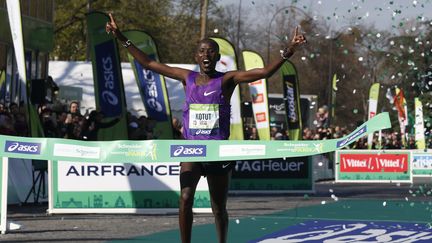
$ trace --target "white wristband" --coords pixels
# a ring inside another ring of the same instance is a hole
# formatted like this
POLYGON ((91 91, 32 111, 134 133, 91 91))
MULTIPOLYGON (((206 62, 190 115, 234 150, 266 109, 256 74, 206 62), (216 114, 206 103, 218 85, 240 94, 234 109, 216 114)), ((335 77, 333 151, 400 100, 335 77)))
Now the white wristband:
POLYGON ((123 45, 122 43, 123 47, 127 48, 132 45, 132 42, 130 40, 126 40, 124 44, 123 45))

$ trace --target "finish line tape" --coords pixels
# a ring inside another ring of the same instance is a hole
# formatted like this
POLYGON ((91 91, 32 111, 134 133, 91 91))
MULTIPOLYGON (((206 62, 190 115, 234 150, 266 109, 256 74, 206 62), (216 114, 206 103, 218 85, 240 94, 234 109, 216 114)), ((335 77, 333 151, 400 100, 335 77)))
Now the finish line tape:
POLYGON ((0 135, 1 157, 48 160, 88 162, 120 162, 124 163, 145 162, 203 162, 237 160, 265 159, 307 156, 331 152, 345 147, 354 142, 359 138, 380 130, 390 128, 391 124, 388 113, 380 113, 360 126, 350 134, 339 139, 294 141, 288 140, 269 141, 243 140, 144 140, 140 141, 130 140, 104 141, 83 141, 67 139, 45 138, 31 138, 0 135))

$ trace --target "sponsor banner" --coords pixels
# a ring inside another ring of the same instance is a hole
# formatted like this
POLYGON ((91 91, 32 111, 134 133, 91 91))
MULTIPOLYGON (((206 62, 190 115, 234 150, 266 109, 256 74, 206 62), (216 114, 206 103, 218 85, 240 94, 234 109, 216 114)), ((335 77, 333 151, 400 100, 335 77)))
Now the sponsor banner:
MULTIPOLYGON (((81 162, 59 161, 55 164, 57 168, 58 182, 58 192, 75 191, 142 191, 140 190, 150 191, 179 190, 178 179, 180 172, 180 164, 176 162, 174 163, 91 163, 81 162)), ((207 190, 205 180, 200 181, 196 190, 207 190)))
POLYGON ((430 150, 423 151, 417 150, 419 151, 413 151, 412 154, 412 172, 413 176, 418 177, 423 177, 421 176, 427 177, 431 177, 432 175, 432 151, 430 150))
POLYGON ((283 158, 271 159, 243 160, 237 160, 234 168, 230 185, 230 192, 237 193, 271 193, 306 192, 314 192, 311 163, 311 156, 308 157, 283 158))
POLYGON ((288 129, 289 139, 292 140, 300 140, 301 138, 302 126, 300 106, 300 98, 298 81, 297 72, 294 64, 289 61, 285 61, 281 68, 281 73, 284 91, 285 108, 286 112, 286 117, 288 129))
POLYGON ((367 126, 361 126, 358 130, 347 137, 347 138, 337 142, 337 146, 338 148, 346 146, 347 144, 352 142, 358 139, 363 136, 367 133, 367 126))
POLYGON ((431 242, 432 238, 432 230, 428 224, 393 222, 380 222, 327 220, 310 220, 275 232, 248 242, 259 243, 294 242, 316 243, 329 242, 400 242, 423 243, 431 242))
POLYGON ((336 181, 341 182, 412 182, 410 163, 411 156, 410 151, 404 150, 393 150, 389 151, 371 150, 341 150, 336 152, 336 181))
MULTIPOLYGON (((370 119, 374 116, 376 115, 377 111, 380 84, 379 83, 375 83, 371 85, 369 92, 369 98, 368 102, 369 104, 368 119, 370 119)), ((373 134, 369 134, 367 142, 368 144, 368 148, 370 149, 372 148, 373 134)))
POLYGON ((120 60, 116 41, 111 35, 107 35, 105 29, 106 22, 109 21, 109 17, 104 13, 98 12, 93 12, 86 15, 87 26, 87 30, 89 34, 90 50, 92 61, 94 82, 96 109, 103 114, 103 118, 102 122, 106 124, 116 119, 120 120, 108 128, 101 128, 98 132, 98 140, 104 140, 127 139, 126 110, 123 80, 121 73, 120 60))
POLYGON ((265 156, 266 152, 266 145, 254 145, 246 144, 244 145, 220 145, 219 148, 219 156, 222 157, 231 157, 236 156, 234 157, 243 156, 265 156))
POLYGON ((238 160, 283 158, 294 157, 302 157, 335 151, 354 142, 359 137, 378 130, 389 128, 390 124, 388 113, 380 113, 347 136, 339 139, 333 139, 318 141, 282 141, 222 140, 146 140, 138 141, 126 140, 104 141, 84 141, 56 138, 39 138, 19 137, 0 135, 0 147, 2 147, 3 155, 7 157, 29 159, 68 161, 72 160, 80 162, 96 162, 100 163, 109 162, 137 162, 141 163, 148 162, 194 162, 238 160))
MULTIPOLYGON (((241 114, 241 106, 240 89, 238 84, 234 90, 230 100, 231 107, 230 134, 229 140, 244 140, 243 122, 241 114)), ((230 71, 237 70, 237 59, 235 51, 233 46, 230 42, 223 38, 215 37, 210 38, 218 43, 221 56, 219 61, 216 66, 216 70, 220 72, 226 72, 230 71)))
POLYGON ((425 130, 423 114, 423 107, 422 103, 418 97, 416 97, 415 100, 415 127, 415 137, 417 149, 424 149, 426 148, 425 135, 425 130))
MULTIPOLYGON (((169 102, 165 79, 164 76, 144 68, 133 56, 128 53, 128 58, 132 66, 138 87, 147 115, 151 118, 157 121, 154 131, 158 138, 159 139, 169 139, 173 138, 173 132, 171 118, 171 110, 169 102)), ((157 46, 150 35, 143 31, 134 30, 130 31, 125 31, 124 35, 133 42, 135 46, 147 54, 150 59, 157 61, 159 61, 157 46)))
MULTIPOLYGON (((248 84, 250 93, 252 97, 252 106, 253 114, 258 134, 260 140, 270 140, 270 127, 269 110, 267 90, 267 79, 261 79, 248 84)), ((251 51, 243 51, 242 53, 246 71, 256 68, 264 68, 264 62, 262 58, 258 53, 251 51)))
MULTIPOLYGON (((52 201, 50 201, 50 213, 63 212, 69 212, 78 213, 83 210, 90 209, 96 212, 101 209, 109 209, 113 212, 128 208, 133 209, 173 209, 178 210, 179 189, 180 189, 179 181, 180 167, 179 163, 93 163, 62 161, 53 161, 50 173, 52 173, 52 201)), ((207 184, 205 180, 200 180, 197 187, 197 191, 195 195, 194 208, 209 209, 211 208, 207 184)))
POLYGON ((406 146, 406 128, 408 124, 408 113, 406 100, 404 96, 404 93, 402 89, 397 88, 395 89, 396 94, 394 97, 394 104, 398 112, 398 119, 402 136, 401 137, 402 142, 403 146, 406 146))
POLYGON ((296 157, 294 158, 287 158, 285 159, 281 158, 277 159, 259 160, 246 160, 236 161, 236 165, 233 174, 233 179, 250 178, 266 178, 275 179, 298 178, 308 178, 309 166, 310 157, 296 157))
POLYGON ((336 117, 335 116, 336 101, 337 91, 337 82, 339 82, 339 78, 338 80, 337 75, 336 72, 333 76, 332 82, 331 95, 330 115, 331 119, 332 118, 336 117))

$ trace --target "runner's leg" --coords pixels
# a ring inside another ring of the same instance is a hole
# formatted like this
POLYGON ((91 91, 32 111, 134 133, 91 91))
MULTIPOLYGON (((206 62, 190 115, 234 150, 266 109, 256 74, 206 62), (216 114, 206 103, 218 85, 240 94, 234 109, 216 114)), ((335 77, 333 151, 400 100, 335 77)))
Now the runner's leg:
POLYGON ((231 179, 231 172, 221 175, 210 175, 212 174, 207 175, 207 179, 209 188, 212 209, 215 219, 215 223, 218 236, 220 243, 224 243, 227 241, 228 221, 228 213, 226 208, 228 192, 230 177, 231 179))
POLYGON ((180 177, 181 193, 179 203, 179 223, 182 243, 190 243, 191 241, 192 228, 193 216, 192 209, 194 200, 194 196, 197 185, 201 175, 201 165, 198 163, 187 162, 183 162, 181 165, 180 177))

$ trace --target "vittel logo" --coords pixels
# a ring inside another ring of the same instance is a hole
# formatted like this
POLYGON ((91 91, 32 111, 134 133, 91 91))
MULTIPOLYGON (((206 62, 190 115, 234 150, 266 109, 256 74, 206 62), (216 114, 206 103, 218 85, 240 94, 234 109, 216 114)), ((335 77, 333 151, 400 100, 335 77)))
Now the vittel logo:
POLYGON ((39 143, 17 142, 19 141, 6 141, 5 146, 5 152, 13 153, 32 154, 40 154, 40 152, 41 144, 39 143))
POLYGON ((171 157, 205 157, 206 155, 206 145, 171 145, 171 157))

